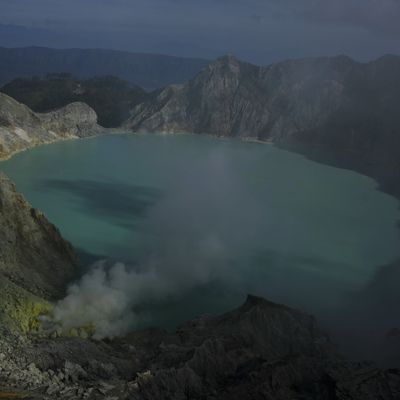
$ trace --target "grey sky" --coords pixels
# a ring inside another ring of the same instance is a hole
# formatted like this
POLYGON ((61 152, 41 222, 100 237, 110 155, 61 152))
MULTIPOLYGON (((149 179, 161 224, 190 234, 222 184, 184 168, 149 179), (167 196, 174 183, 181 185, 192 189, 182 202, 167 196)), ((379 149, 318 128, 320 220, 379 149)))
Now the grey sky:
POLYGON ((227 53, 233 53, 240 57, 254 62, 265 63, 288 58, 345 53, 359 59, 370 59, 386 53, 400 53, 400 0, 0 0, 0 46, 17 46, 40 45, 55 47, 100 47, 126 50, 212 58, 227 53))

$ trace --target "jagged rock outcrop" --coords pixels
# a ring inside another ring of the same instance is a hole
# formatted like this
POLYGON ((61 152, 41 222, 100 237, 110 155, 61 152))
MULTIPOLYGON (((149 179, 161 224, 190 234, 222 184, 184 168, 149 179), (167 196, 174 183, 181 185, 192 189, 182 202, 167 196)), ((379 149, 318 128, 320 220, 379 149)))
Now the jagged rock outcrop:
POLYGON ((169 87, 156 93, 146 102, 134 108, 125 127, 134 131, 206 133, 221 136, 249 138, 274 142, 281 146, 300 151, 319 160, 357 169, 376 178, 389 190, 396 191, 400 189, 400 57, 386 56, 366 64, 356 62, 345 56, 288 61, 264 67, 260 67, 241 62, 228 55, 207 66, 198 76, 185 85, 169 87))
POLYGON ((222 136, 247 137, 277 141, 287 139, 300 132, 311 130, 323 124, 326 120, 342 104, 345 88, 344 83, 346 76, 359 65, 345 56, 331 59, 317 59, 290 61, 265 67, 260 67, 242 62, 231 56, 226 56, 212 63, 195 78, 185 85, 169 87, 162 91, 150 101, 137 107, 125 125, 135 130, 206 133, 222 136))
POLYGON ((131 392, 131 399, 203 398, 210 399, 280 399, 284 400, 292 398, 313 399, 362 399, 375 398, 377 387, 383 398, 393 398, 400 393, 400 376, 398 372, 393 372, 393 376, 370 365, 356 365, 348 364, 338 356, 328 338, 320 329, 314 318, 301 312, 250 295, 244 305, 233 311, 219 317, 202 317, 184 325, 174 334, 160 343, 157 356, 152 360, 147 374, 138 376, 131 392))
POLYGON ((7 95, 0 93, 0 159, 8 157, 16 152, 32 147, 39 144, 48 143, 64 139, 89 136, 101 133, 104 129, 97 125, 97 115, 90 107, 83 103, 73 103, 56 111, 44 114, 35 113, 23 104, 19 103, 7 95))
POLYGON ((18 350, 2 352, 0 341, 0 380, 14 388, 24 389, 28 391, 30 398, 45 399, 124 399, 148 400, 153 399, 270 399, 339 400, 398 399, 400 395, 400 371, 394 369, 386 371, 368 363, 350 363, 338 356, 328 338, 320 329, 314 318, 301 312, 250 295, 244 305, 219 317, 204 316, 185 324, 172 333, 154 329, 133 333, 124 338, 111 341, 89 341, 78 338, 34 339, 19 344, 18 350))
MULTIPOLYGON (((49 299, 61 296, 67 283, 73 278, 76 271, 76 260, 71 245, 63 239, 55 226, 51 224, 41 212, 31 207, 22 196, 16 190, 14 185, 5 175, 0 172, 0 278, 2 286, 7 281, 35 295, 45 299, 49 299)), ((3 301, 5 295, 4 286, 0 296, 3 301)))

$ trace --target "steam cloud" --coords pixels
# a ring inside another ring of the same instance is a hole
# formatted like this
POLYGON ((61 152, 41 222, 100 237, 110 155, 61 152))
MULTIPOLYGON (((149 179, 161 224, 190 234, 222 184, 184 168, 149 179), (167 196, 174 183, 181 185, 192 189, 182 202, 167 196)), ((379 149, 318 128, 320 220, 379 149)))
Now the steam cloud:
POLYGON ((191 263, 186 263, 186 251, 176 255, 176 260, 174 264, 166 264, 167 257, 150 257, 147 264, 140 268, 119 263, 109 266, 105 260, 94 264, 89 272, 77 283, 69 287, 67 296, 56 305, 53 314, 54 320, 62 325, 64 329, 68 330, 72 328, 94 324, 96 331, 94 337, 100 339, 106 337, 113 337, 126 333, 145 318, 137 307, 144 304, 159 301, 191 289, 199 285, 206 284, 218 278, 218 273, 222 272, 224 261, 224 249, 216 237, 209 237, 200 242, 194 247, 192 246, 190 253, 193 257, 191 263))
POLYGON ((54 307, 53 319, 65 329, 95 324, 95 338, 111 337, 121 335, 146 320, 147 316, 143 308, 146 304, 159 304, 168 299, 177 300, 181 296, 196 288, 218 281, 235 282, 235 272, 231 267, 231 260, 240 257, 239 250, 251 245, 255 238, 261 205, 256 204, 250 196, 244 193, 236 181, 234 168, 221 152, 215 152, 188 173, 184 173, 179 177, 174 177, 173 189, 168 195, 152 208, 146 219, 146 228, 140 254, 135 256, 138 261, 132 265, 118 263, 111 265, 105 261, 96 262, 81 280, 69 287, 67 296, 54 307), (236 211, 244 204, 253 204, 246 217, 236 211), (203 180, 205 176, 213 177, 208 181, 203 180))
MULTIPOLYGON (((266 203, 260 204, 250 190, 237 180, 243 171, 237 170, 237 163, 222 152, 216 149, 189 171, 184 171, 177 164, 176 175, 172 177, 172 189, 151 208, 146 218, 142 242, 134 247, 141 251, 134 255, 135 264, 121 263, 111 264, 106 261, 96 262, 78 282, 69 287, 67 296, 54 307, 53 319, 66 330, 91 324, 96 326, 95 338, 113 337, 121 335, 151 320, 153 305, 162 305, 170 300, 178 302, 197 288, 217 282, 227 287, 236 289, 243 294, 250 292, 315 313, 343 348, 361 358, 378 356, 370 350, 375 346, 381 358, 383 352, 377 344, 389 329, 398 326, 397 306, 399 299, 396 283, 400 275, 400 262, 378 270, 377 275, 363 292, 358 294, 346 294, 333 284, 330 278, 322 278, 306 268, 298 274, 289 266, 303 261, 287 257, 280 261, 279 254, 266 254, 264 262, 272 266, 278 264, 277 269, 268 271, 268 279, 257 279, 252 268, 247 268, 259 242, 287 245, 289 241, 299 241, 294 230, 281 230, 285 225, 281 216, 275 217, 266 203), (337 303, 338 298, 343 301, 327 312, 326 303, 337 303), (374 338, 365 334, 372 331, 374 338), (264 229, 266 219, 268 228, 264 229)), ((323 260, 305 259, 304 263, 319 268, 323 260)), ((180 160, 181 165, 186 165, 186 160, 180 160)))

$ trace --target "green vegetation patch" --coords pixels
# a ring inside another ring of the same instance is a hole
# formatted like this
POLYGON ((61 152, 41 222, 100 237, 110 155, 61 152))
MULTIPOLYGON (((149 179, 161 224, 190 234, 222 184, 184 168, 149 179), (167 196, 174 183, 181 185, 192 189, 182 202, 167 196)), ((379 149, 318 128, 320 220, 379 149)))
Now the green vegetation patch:
POLYGON ((43 78, 33 77, 35 78, 16 79, 2 87, 0 90, 11 97, 24 104, 36 112, 49 112, 77 101, 86 103, 96 111, 99 124, 105 127, 118 127, 129 117, 130 113, 134 106, 146 100, 149 94, 139 87, 121 79, 110 76, 100 77, 84 80, 75 79, 71 74, 61 73, 63 74, 51 74, 43 78))

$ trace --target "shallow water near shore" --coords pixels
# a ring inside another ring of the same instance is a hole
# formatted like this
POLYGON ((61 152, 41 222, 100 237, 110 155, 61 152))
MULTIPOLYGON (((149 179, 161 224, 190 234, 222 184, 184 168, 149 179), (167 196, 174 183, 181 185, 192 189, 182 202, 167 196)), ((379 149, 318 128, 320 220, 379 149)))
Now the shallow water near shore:
POLYGON ((109 259, 123 262, 139 270, 163 268, 163 275, 180 283, 161 297, 154 296, 136 306, 142 314, 141 325, 160 325, 171 327, 198 314, 222 312, 240 304, 249 292, 321 315, 342 306, 350 294, 361 290, 370 282, 379 266, 390 263, 400 256, 399 235, 397 223, 400 218, 397 199, 377 190, 376 181, 354 172, 320 164, 270 145, 189 135, 130 135, 101 136, 87 140, 67 141, 39 147, 16 155, 11 159, 0 163, 0 167, 13 181, 34 207, 41 209, 81 253, 86 255, 85 260, 109 259))

